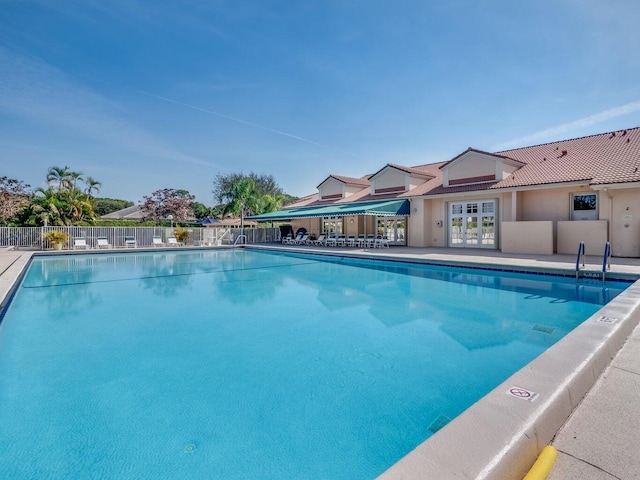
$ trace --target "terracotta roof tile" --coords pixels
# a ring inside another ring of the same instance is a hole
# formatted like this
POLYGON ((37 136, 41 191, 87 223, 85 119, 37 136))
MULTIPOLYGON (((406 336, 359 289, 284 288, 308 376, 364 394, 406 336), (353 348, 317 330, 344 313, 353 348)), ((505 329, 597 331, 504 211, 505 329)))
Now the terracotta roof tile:
POLYGON ((388 164, 376 173, 389 166, 403 171, 433 177, 410 191, 380 195, 371 195, 368 179, 375 174, 357 178, 332 175, 330 176, 348 184, 364 186, 360 191, 347 197, 329 201, 318 201, 318 194, 311 195, 300 200, 290 206, 306 206, 336 203, 346 203, 388 198, 403 198, 427 195, 440 195, 452 193, 480 191, 582 181, 596 185, 635 182, 640 182, 640 127, 630 129, 492 153, 470 148, 450 161, 408 167, 392 164, 388 164), (523 165, 504 180, 476 184, 446 187, 442 185, 442 167, 469 151, 505 158, 523 165))
POLYGON ((492 188, 503 188, 587 180, 592 184, 608 184, 640 181, 640 127, 626 130, 606 133, 500 152, 499 153, 527 164, 497 184, 492 188))

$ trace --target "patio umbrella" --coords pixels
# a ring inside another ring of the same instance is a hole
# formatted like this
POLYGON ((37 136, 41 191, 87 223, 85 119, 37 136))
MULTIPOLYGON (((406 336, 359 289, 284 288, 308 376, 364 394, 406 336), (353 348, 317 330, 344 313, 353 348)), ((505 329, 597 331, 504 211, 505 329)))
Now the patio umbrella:
POLYGON ((215 218, 212 218, 208 216, 196 222, 196 224, 205 225, 211 225, 223 223, 221 221, 215 218))

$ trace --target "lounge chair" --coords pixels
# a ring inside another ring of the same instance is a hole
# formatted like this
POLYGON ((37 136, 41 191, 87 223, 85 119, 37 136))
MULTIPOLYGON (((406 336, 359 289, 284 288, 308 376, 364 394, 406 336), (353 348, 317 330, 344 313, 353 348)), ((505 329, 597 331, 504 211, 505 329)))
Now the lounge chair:
POLYGON ((74 237, 74 242, 73 247, 74 249, 78 249, 82 248, 83 249, 87 249, 88 247, 85 237, 74 237))
POLYGON ((336 246, 337 239, 335 235, 333 234, 329 234, 329 236, 328 236, 323 244, 325 246, 336 246))
POLYGON ((351 247, 355 247, 356 245, 356 239, 355 235, 348 235, 346 243, 347 246, 351 247))
POLYGON ((98 249, 105 248, 111 248, 111 246, 108 242, 108 241, 107 237, 97 237, 97 247, 98 249))
POLYGON ((152 245, 155 247, 165 246, 165 244, 162 240, 161 236, 153 236, 152 239, 152 245))
POLYGON ((360 247, 364 247, 366 243, 366 239, 364 234, 359 234, 356 240, 357 246, 360 247))
POLYGON ((306 244, 307 241, 310 235, 306 234, 304 235, 295 241, 295 244, 298 245, 306 244))
POLYGON ((174 247, 180 246, 184 245, 180 242, 178 242, 175 236, 170 236, 168 237, 167 238, 167 242, 168 246, 172 246, 174 247))
POLYGON ((344 234, 340 234, 336 239, 336 246, 346 246, 346 237, 344 234))
POLYGON ((285 243, 289 244, 293 244, 295 245, 303 236, 303 234, 302 233, 298 233, 295 238, 290 239, 285 243))
POLYGON ((312 244, 318 246, 320 246, 324 244, 325 240, 325 236, 326 235, 322 234, 317 239, 312 241, 312 244))
POLYGON ((134 236, 125 236, 125 242, 124 246, 128 248, 133 248, 137 247, 137 242, 134 236))
POLYGON ((288 236, 282 237, 282 238, 281 244, 289 244, 292 240, 292 235, 290 234, 286 235, 288 236))

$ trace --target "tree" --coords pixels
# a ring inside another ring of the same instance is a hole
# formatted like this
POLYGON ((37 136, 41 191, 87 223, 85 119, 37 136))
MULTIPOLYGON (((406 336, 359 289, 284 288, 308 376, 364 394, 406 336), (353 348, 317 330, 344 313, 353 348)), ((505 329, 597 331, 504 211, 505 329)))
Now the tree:
POLYGON ((6 224, 8 220, 18 214, 23 208, 29 204, 31 194, 29 185, 20 180, 12 179, 4 176, 0 178, 0 224, 6 224))
POLYGON ((171 214, 176 221, 183 221, 193 216, 193 212, 192 205, 194 197, 184 190, 168 189, 162 189, 154 192, 149 196, 144 196, 144 202, 141 209, 145 212, 145 218, 154 220, 159 223, 160 219, 165 219, 171 214))
MULTIPOLYGON (((252 195, 253 199, 247 199, 246 206, 250 206, 251 214, 258 214, 271 212, 280 209, 283 204, 290 203, 297 198, 283 192, 272 175, 259 175, 252 172, 248 175, 238 173, 234 173, 225 175, 219 174, 215 176, 213 193, 216 200, 222 204, 222 210, 227 213, 234 211, 234 207, 229 208, 228 205, 238 192, 236 187, 245 180, 249 180, 253 182, 252 195)), ((239 216, 239 212, 234 214, 239 216)))
POLYGON ((262 196, 257 191, 254 180, 250 178, 244 178, 233 181, 229 186, 226 191, 222 192, 222 200, 226 202, 223 212, 224 215, 230 213, 236 216, 240 216, 241 222, 241 226, 243 229, 244 216, 248 214, 255 214, 259 209, 262 196))
POLYGON ((247 175, 240 173, 234 173, 223 175, 218 173, 213 181, 214 187, 212 192, 215 200, 221 203, 224 202, 224 199, 231 188, 232 184, 245 179, 251 179, 254 183, 255 191, 261 195, 270 195, 274 197, 285 194, 278 185, 272 175, 259 175, 252 172, 247 175))
POLYGON ((99 192, 102 185, 101 182, 98 181, 89 176, 84 179, 86 186, 85 192, 88 198, 93 198, 93 192, 97 193, 99 192))
POLYGON ((102 216, 134 205, 134 203, 130 201, 117 199, 105 198, 93 198, 94 210, 97 216, 102 216))

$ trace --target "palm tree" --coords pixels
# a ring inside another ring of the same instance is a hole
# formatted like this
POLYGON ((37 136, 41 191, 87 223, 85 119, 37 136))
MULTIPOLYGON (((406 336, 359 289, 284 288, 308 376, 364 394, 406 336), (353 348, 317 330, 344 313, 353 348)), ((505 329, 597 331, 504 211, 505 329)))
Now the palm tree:
POLYGON ((36 216, 46 224, 55 225, 64 225, 61 212, 63 210, 63 206, 58 197, 57 193, 52 186, 46 189, 40 187, 35 190, 34 203, 37 207, 33 208, 37 215, 36 216))
POLYGON ((68 182, 67 186, 69 190, 73 190, 77 189, 77 182, 80 180, 84 180, 82 172, 77 172, 72 171, 68 172, 68 182))
POLYGON ((97 193, 100 191, 101 185, 102 187, 101 182, 98 181, 89 176, 84 179, 84 181, 86 185, 85 194, 86 192, 87 197, 92 198, 94 192, 97 193))
POLYGON ((70 171, 68 166, 62 167, 52 166, 49 170, 47 174, 46 180, 48 185, 54 186, 59 190, 63 190, 70 185, 70 181, 69 177, 70 171))
POLYGON ((259 206, 260 195, 256 189, 255 181, 250 178, 242 178, 231 182, 227 189, 221 193, 221 198, 227 201, 222 214, 231 213, 236 216, 239 215, 241 220, 241 233, 244 234, 244 217, 247 213, 251 214, 256 212, 259 206))

